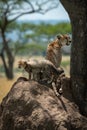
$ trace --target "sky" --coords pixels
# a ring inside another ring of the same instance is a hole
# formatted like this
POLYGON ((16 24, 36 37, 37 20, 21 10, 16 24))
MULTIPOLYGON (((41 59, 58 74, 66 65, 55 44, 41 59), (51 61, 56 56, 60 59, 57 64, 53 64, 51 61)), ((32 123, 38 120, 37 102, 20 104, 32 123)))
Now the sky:
POLYGON ((58 4, 60 5, 56 8, 48 12, 43 15, 43 14, 36 13, 22 16, 21 18, 20 16, 20 20, 57 20, 66 21, 70 21, 68 14, 64 8, 61 3, 58 4))

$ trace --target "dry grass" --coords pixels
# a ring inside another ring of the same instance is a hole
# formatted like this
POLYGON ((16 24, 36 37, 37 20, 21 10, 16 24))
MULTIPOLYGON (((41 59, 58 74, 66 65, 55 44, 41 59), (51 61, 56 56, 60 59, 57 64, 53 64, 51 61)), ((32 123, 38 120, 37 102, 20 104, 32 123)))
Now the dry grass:
POLYGON ((0 77, 0 103, 2 101, 3 97, 5 97, 7 93, 8 93, 11 88, 12 84, 15 82, 15 78, 14 80, 9 80, 4 77, 0 77))

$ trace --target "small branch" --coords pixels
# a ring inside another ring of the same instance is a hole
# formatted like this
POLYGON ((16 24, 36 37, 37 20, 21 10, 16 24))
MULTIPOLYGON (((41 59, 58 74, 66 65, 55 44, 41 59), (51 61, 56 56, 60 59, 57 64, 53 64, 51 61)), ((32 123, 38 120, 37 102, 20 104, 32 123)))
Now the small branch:
POLYGON ((4 13, 5 17, 9 11, 9 5, 7 3, 7 7, 4 13))
POLYGON ((37 10, 33 10, 22 13, 13 18, 14 19, 9 20, 9 24, 10 23, 14 21, 20 17, 26 14, 30 14, 36 12, 40 11, 39 10, 38 8, 37 10))
POLYGON ((30 1, 26 0, 26 1, 30 6, 33 11, 34 9, 34 7, 30 1))
POLYGON ((59 3, 55 3, 53 0, 50 0, 51 5, 49 5, 49 7, 47 7, 47 9, 43 9, 41 6, 43 6, 49 3, 49 2, 48 0, 45 1, 40 3, 36 2, 36 4, 39 7, 40 10, 39 13, 44 14, 49 11, 53 9, 58 7, 59 3), (53 4, 51 2, 53 2, 53 4), (51 6, 51 5, 53 5, 51 6))

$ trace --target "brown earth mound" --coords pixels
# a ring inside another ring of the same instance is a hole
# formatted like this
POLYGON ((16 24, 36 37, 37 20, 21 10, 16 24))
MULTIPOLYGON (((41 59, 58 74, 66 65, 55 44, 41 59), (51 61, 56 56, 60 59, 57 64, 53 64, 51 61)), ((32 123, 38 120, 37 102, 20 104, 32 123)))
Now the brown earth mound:
POLYGON ((87 118, 81 115, 77 106, 73 101, 72 96, 70 92, 69 83, 70 82, 68 78, 65 78, 64 83, 64 85, 63 96, 59 97, 56 96, 52 89, 44 85, 38 83, 34 81, 27 81, 27 79, 25 78, 19 78, 17 81, 12 87, 10 91, 7 95, 3 100, 0 106, 0 130, 87 130, 87 118), (67 91, 66 89, 67 87, 67 91))

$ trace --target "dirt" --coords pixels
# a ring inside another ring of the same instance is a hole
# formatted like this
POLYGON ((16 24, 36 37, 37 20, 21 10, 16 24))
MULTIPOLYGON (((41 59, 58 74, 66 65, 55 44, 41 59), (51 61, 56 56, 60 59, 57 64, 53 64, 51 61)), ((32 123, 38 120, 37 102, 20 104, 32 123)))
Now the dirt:
POLYGON ((37 82, 33 81, 29 81, 25 78, 24 77, 20 77, 13 85, 11 89, 7 95, 3 100, 0 106, 0 130, 87 130, 87 118, 83 116, 80 114, 78 106, 74 103, 73 98, 71 93, 70 84, 70 79, 66 77, 62 85, 63 85, 63 95, 62 95, 59 97, 56 96, 54 92, 51 88, 37 82))

